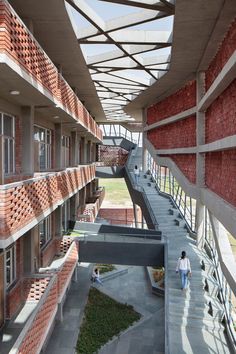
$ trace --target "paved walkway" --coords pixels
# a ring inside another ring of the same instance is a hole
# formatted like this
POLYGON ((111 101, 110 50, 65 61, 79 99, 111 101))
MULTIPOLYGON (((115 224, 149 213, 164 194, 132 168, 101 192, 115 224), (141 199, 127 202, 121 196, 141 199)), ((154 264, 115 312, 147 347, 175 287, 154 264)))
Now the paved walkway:
MULTIPOLYGON (((152 294, 149 285, 146 273, 145 268, 141 267, 127 267, 128 272, 117 277, 105 281, 103 286, 95 285, 102 291, 108 295, 121 302, 133 305, 135 309, 143 315, 141 320, 133 327, 129 329, 117 339, 106 345, 100 350, 99 354, 164 354, 164 300, 152 294)), ((80 326, 82 321, 84 308, 87 301, 88 292, 91 285, 90 278, 92 265, 85 267, 84 264, 79 266, 78 279, 77 283, 73 282, 67 297, 64 307, 64 319, 62 323, 57 322, 45 352, 47 354, 74 354, 80 326)))
POLYGON ((83 317, 83 313, 91 283, 90 281, 90 277, 92 270, 92 265, 86 264, 84 263, 78 266, 78 282, 72 282, 71 287, 67 296, 66 301, 64 305, 63 312, 64 317, 63 322, 56 322, 56 324, 45 351, 46 354, 74 354, 75 350, 80 327, 83 317))

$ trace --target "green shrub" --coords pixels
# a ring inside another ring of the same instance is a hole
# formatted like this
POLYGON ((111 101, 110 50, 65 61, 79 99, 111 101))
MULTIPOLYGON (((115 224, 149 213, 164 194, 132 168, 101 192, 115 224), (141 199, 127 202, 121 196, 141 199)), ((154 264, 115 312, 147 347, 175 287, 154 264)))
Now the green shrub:
POLYGON ((140 314, 134 311, 133 307, 129 305, 119 303, 99 291, 95 288, 91 288, 89 293, 88 302, 85 309, 84 319, 80 330, 80 334, 77 343, 77 354, 92 354, 97 352, 99 348, 110 340, 113 336, 117 336, 121 332, 128 328, 131 324, 140 319, 140 314))
POLYGON ((99 264, 95 265, 99 268, 100 275, 101 274, 115 270, 117 268, 114 265, 110 264, 99 264))

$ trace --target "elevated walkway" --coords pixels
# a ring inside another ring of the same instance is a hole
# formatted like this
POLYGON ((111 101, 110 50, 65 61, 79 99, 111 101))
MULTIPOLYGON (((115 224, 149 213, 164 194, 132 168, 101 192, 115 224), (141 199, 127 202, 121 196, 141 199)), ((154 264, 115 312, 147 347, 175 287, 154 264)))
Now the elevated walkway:
POLYGON ((161 236, 160 232, 140 229, 107 225, 84 223, 77 222, 74 229, 80 231, 86 228, 86 233, 83 235, 77 238, 79 245, 79 262, 102 263, 108 263, 124 265, 153 266, 164 267, 164 250, 165 244, 161 236))

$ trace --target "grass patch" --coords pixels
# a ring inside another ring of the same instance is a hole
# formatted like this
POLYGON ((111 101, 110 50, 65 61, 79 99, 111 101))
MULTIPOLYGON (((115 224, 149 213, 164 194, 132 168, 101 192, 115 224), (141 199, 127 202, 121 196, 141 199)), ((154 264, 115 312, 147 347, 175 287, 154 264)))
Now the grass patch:
POLYGON ((104 179, 100 178, 99 181, 99 185, 105 187, 105 197, 104 201, 108 203, 110 203, 115 206, 120 205, 124 206, 125 203, 125 205, 130 204, 130 206, 132 206, 132 202, 125 182, 123 178, 114 178, 104 179))
POLYGON ((99 269, 100 274, 101 274, 115 270, 117 268, 114 265, 110 264, 96 264, 96 265, 99 269))
POLYGON ((140 319, 140 314, 134 311, 133 307, 128 305, 119 303, 99 291, 95 288, 91 288, 89 293, 88 302, 85 308, 85 316, 80 330, 80 334, 77 343, 77 354, 92 354, 97 352, 100 347, 109 341, 112 337, 117 335, 121 332, 128 328, 131 324, 140 319))

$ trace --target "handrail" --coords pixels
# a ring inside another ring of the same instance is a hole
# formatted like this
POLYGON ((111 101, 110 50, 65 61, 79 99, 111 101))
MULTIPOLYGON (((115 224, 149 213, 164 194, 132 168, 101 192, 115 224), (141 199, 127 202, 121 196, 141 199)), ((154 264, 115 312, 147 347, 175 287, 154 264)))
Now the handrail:
POLYGON ((214 266, 215 266, 215 271, 217 279, 217 281, 220 287, 219 290, 221 295, 222 301, 223 299, 222 304, 224 308, 224 313, 226 317, 226 326, 230 333, 231 337, 233 341, 234 346, 236 347, 236 331, 234 330, 232 330, 232 326, 230 324, 232 323, 232 319, 230 313, 229 314, 226 304, 227 300, 228 301, 225 297, 223 293, 223 287, 221 279, 222 278, 219 273, 218 266, 219 262, 217 260, 215 256, 215 251, 217 252, 215 248, 214 250, 207 238, 205 238, 206 243, 210 250, 214 266))

